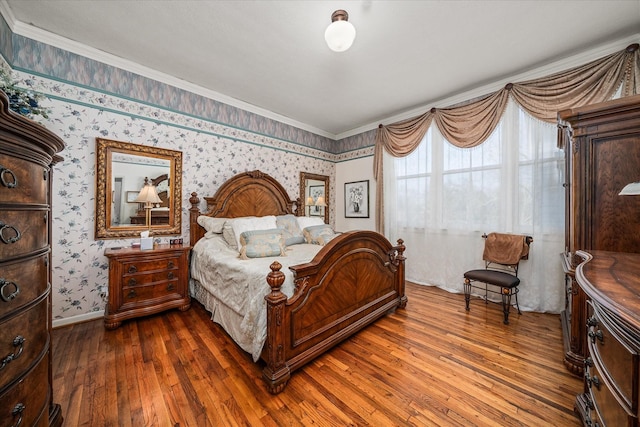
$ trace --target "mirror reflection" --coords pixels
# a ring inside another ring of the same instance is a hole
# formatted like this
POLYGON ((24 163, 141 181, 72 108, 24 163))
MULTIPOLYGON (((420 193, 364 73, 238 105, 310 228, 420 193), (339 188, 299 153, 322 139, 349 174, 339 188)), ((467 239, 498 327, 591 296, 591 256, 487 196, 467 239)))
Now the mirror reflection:
POLYGON ((110 238, 139 237, 141 231, 148 230, 154 235, 172 235, 181 234, 181 199, 182 153, 177 151, 97 138, 96 143, 96 238, 110 238))
POLYGON ((329 224, 329 178, 328 176, 309 173, 305 172, 300 172, 300 199, 304 206, 304 216, 315 216, 322 217, 325 223, 329 224))
POLYGON ((113 191, 112 202, 111 225, 115 227, 131 225, 146 225, 145 203, 136 200, 145 185, 153 185, 156 193, 162 202, 154 204, 151 210, 151 225, 169 224, 169 215, 170 163, 169 159, 152 158, 121 153, 112 153, 112 179, 111 183, 113 191))

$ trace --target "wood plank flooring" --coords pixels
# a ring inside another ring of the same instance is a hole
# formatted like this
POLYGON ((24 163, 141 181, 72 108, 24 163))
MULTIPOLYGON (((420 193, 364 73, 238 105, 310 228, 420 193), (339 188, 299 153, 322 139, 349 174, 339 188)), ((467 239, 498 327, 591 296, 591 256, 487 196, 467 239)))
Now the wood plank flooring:
POLYGON ((253 363, 249 355, 240 350, 197 302, 186 313, 175 310, 125 323, 115 331, 105 331, 101 319, 53 330, 54 401, 61 404, 66 426, 366 426, 580 426, 573 409, 574 397, 582 388, 582 381, 565 370, 559 315, 511 312, 510 325, 503 325, 500 306, 473 299, 470 312, 464 311, 464 296, 409 283, 407 287, 408 306, 383 318, 293 374, 285 391, 278 395, 269 395, 261 378, 262 365, 253 363))

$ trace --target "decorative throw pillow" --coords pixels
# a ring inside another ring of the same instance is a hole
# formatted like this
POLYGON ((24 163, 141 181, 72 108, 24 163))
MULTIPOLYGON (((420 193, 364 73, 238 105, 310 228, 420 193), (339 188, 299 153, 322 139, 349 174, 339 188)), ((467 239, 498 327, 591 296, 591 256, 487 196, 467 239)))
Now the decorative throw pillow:
POLYGON ((240 234, 240 258, 244 259, 277 256, 285 256, 285 244, 283 236, 283 229, 277 229, 245 231, 240 234))
POLYGON ((223 227, 223 235, 229 246, 237 250, 241 247, 239 241, 241 233, 247 231, 276 229, 276 219, 274 215, 270 216, 256 217, 242 217, 230 219, 226 221, 223 227))
POLYGON ((197 219, 197 223, 206 229, 205 238, 210 238, 217 234, 223 234, 223 228, 226 218, 218 218, 201 215, 197 219))
POLYGON ((313 244, 324 245, 332 239, 338 235, 333 231, 330 225, 326 224, 317 225, 306 227, 303 231, 304 236, 307 243, 313 244))
POLYGON ((276 217, 276 223, 278 228, 283 230, 283 236, 285 240, 285 245, 288 246, 305 243, 305 239, 299 226, 295 216, 291 214, 281 215, 276 217))
POLYGON ((324 225, 324 219, 321 217, 308 217, 303 216, 299 217, 295 217, 301 230, 303 230, 309 226, 324 225))

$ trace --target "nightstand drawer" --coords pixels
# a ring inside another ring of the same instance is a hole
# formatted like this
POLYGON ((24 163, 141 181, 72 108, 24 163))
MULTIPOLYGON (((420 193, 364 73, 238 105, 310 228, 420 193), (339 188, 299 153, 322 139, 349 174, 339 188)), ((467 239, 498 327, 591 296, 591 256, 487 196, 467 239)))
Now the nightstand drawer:
POLYGON ((171 258, 166 258, 143 260, 139 260, 126 262, 122 262, 124 274, 133 274, 151 271, 162 270, 162 271, 171 270, 177 270, 180 265, 180 257, 169 257, 171 258))
POLYGON ((179 284, 177 279, 169 281, 156 282, 144 285, 140 285, 135 287, 123 287, 123 307, 130 303, 137 303, 144 301, 153 300, 154 302, 167 296, 173 295, 180 296, 179 289, 179 284))
POLYGON ((146 285, 156 283, 156 282, 176 280, 180 279, 182 273, 177 269, 167 271, 167 270, 158 271, 144 274, 128 275, 124 275, 122 278, 122 287, 133 287, 146 285))

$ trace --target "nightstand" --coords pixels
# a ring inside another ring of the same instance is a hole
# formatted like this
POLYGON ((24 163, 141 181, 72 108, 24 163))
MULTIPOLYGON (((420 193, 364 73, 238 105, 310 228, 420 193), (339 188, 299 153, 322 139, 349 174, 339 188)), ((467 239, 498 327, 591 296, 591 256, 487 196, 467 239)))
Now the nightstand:
POLYGON ((104 254, 109 260, 109 289, 108 302, 105 312, 104 324, 107 329, 115 329, 119 327, 123 320, 154 314, 168 309, 177 308, 182 311, 188 310, 192 302, 188 293, 189 257, 190 246, 161 244, 149 250, 142 250, 135 248, 106 249, 104 254))

